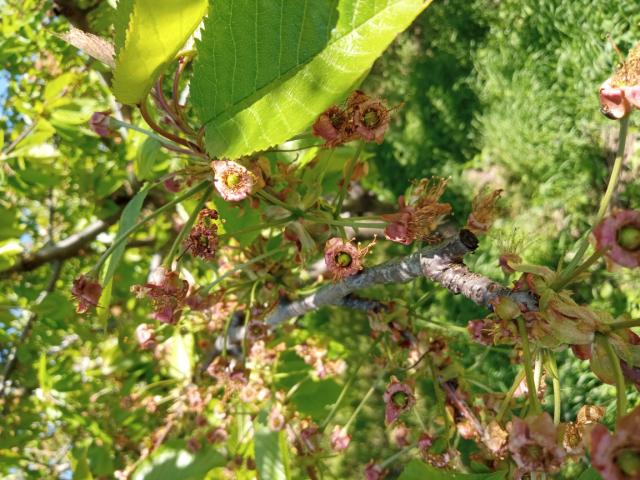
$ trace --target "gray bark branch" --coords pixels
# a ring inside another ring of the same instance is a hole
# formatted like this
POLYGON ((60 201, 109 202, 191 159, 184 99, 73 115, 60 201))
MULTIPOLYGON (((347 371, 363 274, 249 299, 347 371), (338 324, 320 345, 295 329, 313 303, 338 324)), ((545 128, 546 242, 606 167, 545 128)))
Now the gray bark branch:
POLYGON ((17 263, 12 266, 0 271, 0 278, 9 276, 11 273, 31 271, 47 263, 54 261, 61 261, 75 256, 81 248, 94 239, 101 233, 106 231, 109 227, 116 223, 120 217, 120 212, 105 219, 95 221, 83 230, 72 235, 54 244, 45 246, 35 252, 24 255, 17 263))
POLYGON ((499 296, 509 296, 528 309, 536 309, 536 301, 528 294, 515 292, 488 278, 471 272, 462 262, 465 255, 474 251, 477 247, 477 239, 470 231, 462 230, 456 237, 437 247, 427 247, 406 257, 393 260, 365 270, 358 274, 321 288, 309 296, 290 302, 280 304, 266 319, 267 324, 274 326, 287 320, 328 305, 343 305, 346 297, 356 291, 378 284, 398 284, 405 283, 423 276, 437 283, 455 294, 461 294, 481 306, 490 307, 490 301, 499 296))

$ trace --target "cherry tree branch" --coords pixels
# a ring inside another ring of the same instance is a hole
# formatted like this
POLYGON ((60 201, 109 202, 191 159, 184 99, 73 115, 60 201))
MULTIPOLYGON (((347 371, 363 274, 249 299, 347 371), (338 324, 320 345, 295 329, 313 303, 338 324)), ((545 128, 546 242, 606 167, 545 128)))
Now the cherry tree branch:
POLYGON ((458 235, 440 246, 430 246, 403 258, 395 259, 365 270, 358 274, 321 288, 309 296, 290 302, 283 302, 267 317, 266 322, 270 325, 275 326, 287 320, 328 305, 343 305, 346 297, 356 291, 378 284, 398 284, 405 283, 423 276, 439 284, 453 293, 463 295, 481 306, 490 307, 490 300, 500 296, 510 296, 515 301, 530 310, 537 308, 536 300, 529 294, 522 292, 515 292, 488 278, 470 271, 462 261, 466 254, 474 252, 479 244, 474 234, 467 230, 461 230, 458 235))
POLYGON ((45 264, 55 261, 61 261, 75 256, 81 248, 94 239, 100 234, 116 223, 120 217, 120 212, 105 219, 98 220, 92 223, 86 228, 56 243, 45 246, 35 252, 24 255, 17 263, 3 270, 0 270, 0 278, 6 277, 14 273, 31 271, 45 264))

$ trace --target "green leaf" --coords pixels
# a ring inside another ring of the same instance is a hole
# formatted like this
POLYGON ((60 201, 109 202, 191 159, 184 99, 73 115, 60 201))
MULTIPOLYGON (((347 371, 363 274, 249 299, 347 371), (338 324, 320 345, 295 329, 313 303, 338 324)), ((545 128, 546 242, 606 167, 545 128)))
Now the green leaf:
POLYGON ((259 229, 233 236, 233 232, 249 229, 262 223, 260 213, 257 209, 251 208, 247 199, 241 203, 237 203, 227 202, 221 199, 216 199, 214 202, 215 208, 218 212, 219 216, 223 223, 220 233, 230 233, 239 243, 243 247, 250 245, 258 236, 260 232, 259 229))
POLYGON ((192 453, 186 449, 185 442, 176 440, 166 442, 141 463, 132 476, 132 480, 157 480, 176 479, 187 480, 204 478, 205 474, 211 469, 226 465, 226 458, 208 445, 203 446, 198 452, 192 453))
POLYGON ((308 380, 302 383, 291 399, 299 412, 310 416, 318 421, 322 420, 327 414, 330 408, 337 399, 342 389, 333 379, 325 379, 318 381, 308 380))
POLYGON ((501 471, 489 473, 473 474, 465 474, 442 470, 439 470, 418 460, 412 460, 405 468, 398 480, 422 480, 426 479, 433 480, 505 480, 507 471, 501 471))
MULTIPOLYGON (((101 279, 103 290, 99 301, 98 318, 102 325, 106 325, 106 320, 109 314, 109 310, 112 292, 112 279, 124 253, 126 242, 124 242, 115 249, 107 260, 103 269, 103 275, 101 279)), ((140 190, 129 202, 122 213, 117 234, 115 240, 119 239, 122 235, 135 224, 142 208, 145 199, 151 186, 147 185, 140 190)))
MULTIPOLYGON (((135 224, 142 208, 145 199, 150 189, 150 185, 146 185, 132 198, 124 209, 122 213, 117 234, 114 240, 118 240, 123 234, 135 224)), ((112 278, 122 258, 126 246, 124 242, 116 248, 115 248, 109 259, 103 278, 101 279, 103 284, 108 283, 112 278)))
POLYGON ((85 447, 83 448, 77 448, 72 451, 71 460, 73 471, 73 480, 92 480, 93 478, 87 459, 87 448, 85 447))
POLYGON ((171 62, 201 21, 207 10, 207 0, 164 0, 160 2, 153 0, 132 0, 119 5, 122 10, 117 16, 116 48, 117 52, 116 65, 114 70, 113 91, 117 99, 124 104, 135 104, 140 102, 147 94, 151 87, 167 64, 171 62), (126 31, 122 33, 122 24, 128 19, 126 31))
POLYGON ((206 125, 206 147, 212 156, 236 158, 278 144, 305 130, 329 105, 343 100, 397 35, 407 27, 418 14, 428 6, 429 0, 397 0, 389 2, 365 2, 358 0, 339 0, 337 13, 334 0, 305 0, 302 9, 298 0, 220 0, 212 3, 215 14, 207 18, 201 40, 198 44, 198 55, 192 83, 192 99, 202 122, 206 125))
POLYGON ((168 360, 170 369, 169 374, 173 377, 180 380, 188 380, 192 377, 194 365, 194 340, 193 335, 189 334, 183 335, 177 331, 168 341, 169 351, 168 360))
POLYGON ((153 167, 166 158, 166 156, 159 141, 153 138, 146 138, 138 149, 134 164, 136 176, 142 180, 145 180, 153 177, 153 167))
POLYGON ((265 424, 256 423, 254 427, 255 429, 254 444, 256 468, 258 472, 258 478, 262 479, 277 480, 286 480, 290 479, 288 446, 285 431, 273 432, 265 424))
POLYGON ((582 472, 581 474, 578 478, 578 480, 602 480, 602 476, 594 469, 592 468, 588 468, 588 469, 582 472))

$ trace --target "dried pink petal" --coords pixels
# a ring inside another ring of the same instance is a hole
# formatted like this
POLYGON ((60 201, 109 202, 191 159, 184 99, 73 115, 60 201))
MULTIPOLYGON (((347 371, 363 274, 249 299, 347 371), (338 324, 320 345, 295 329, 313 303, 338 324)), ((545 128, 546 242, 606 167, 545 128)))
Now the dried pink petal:
POLYGON ((136 294, 138 298, 149 298, 153 304, 154 310, 152 317, 160 322, 174 324, 179 320, 184 306, 189 287, 188 281, 179 279, 179 272, 172 271, 168 271, 163 267, 159 267, 151 274, 149 283, 141 285, 135 285, 131 287, 131 291, 136 294))
POLYGON ((392 377, 390 382, 383 396, 383 399, 386 405, 385 410, 385 422, 389 424, 393 423, 402 413, 409 410, 415 405, 416 401, 413 391, 413 389, 409 384, 398 381, 396 377, 392 377))
POLYGON ((342 427, 338 425, 335 425, 332 431, 330 436, 330 440, 331 446, 333 451, 338 453, 343 451, 347 449, 350 443, 352 437, 348 433, 345 427, 342 427))
POLYGON ((634 210, 617 210, 600 222, 593 231, 596 242, 596 248, 599 250, 606 250, 606 256, 613 262, 619 265, 630 268, 637 268, 640 264, 640 211, 634 210))
POLYGON ((78 303, 76 309, 77 313, 85 313, 91 308, 98 306, 98 302, 102 292, 102 286, 94 279, 88 276, 81 275, 74 280, 71 292, 72 296, 76 299, 78 303))
POLYGON ((356 134, 362 139, 366 141, 374 141, 379 144, 383 141, 385 133, 389 125, 389 111, 380 100, 371 99, 358 104, 353 107, 353 120, 356 134))
POLYGON ((347 112, 335 105, 330 107, 320 115, 312 127, 312 131, 314 135, 325 140, 325 145, 329 147, 333 147, 346 142, 349 136, 344 129, 348 123, 347 112))
POLYGON ((385 230, 385 236, 389 240, 407 245, 418 239, 428 241, 444 217, 451 213, 451 205, 437 202, 446 189, 447 179, 432 178, 422 180, 414 186, 408 201, 399 196, 399 211, 395 213, 382 215, 383 219, 390 223, 385 230))
POLYGON ((346 241, 335 237, 328 240, 325 246, 325 263, 329 273, 334 281, 338 281, 349 276, 354 275, 364 268, 362 260, 369 250, 375 244, 375 240, 365 247, 361 248, 353 244, 352 241, 346 241))
POLYGON ((152 349, 155 347, 156 343, 155 333, 152 327, 145 323, 143 323, 138 325, 135 332, 136 338, 139 345, 141 349, 152 349))
POLYGON ((522 472, 529 472, 540 471, 550 473, 558 472, 563 463, 566 453, 562 446, 558 444, 556 427, 548 413, 545 412, 536 416, 527 418, 523 420, 517 417, 513 418, 511 429, 509 433, 509 440, 508 447, 513 459, 522 472))
POLYGON ((602 475, 605 480, 631 480, 640 478, 640 406, 636 408, 617 422, 615 434, 611 434, 605 426, 599 424, 594 427, 591 433, 591 451, 592 465, 602 475))
POLYGON ((386 475, 386 470, 385 470, 373 460, 370 460, 365 467, 364 473, 365 475, 365 480, 383 480, 386 475))
POLYGON ((218 192, 224 200, 235 202, 243 200, 253 191, 256 186, 257 180, 256 175, 245 167, 235 162, 228 160, 217 160, 212 162, 212 167, 215 175, 214 184, 218 192))
POLYGON ((98 135, 105 138, 113 136, 115 133, 115 129, 111 126, 111 122, 110 111, 104 111, 100 112, 94 112, 91 117, 89 121, 89 126, 92 131, 98 135))
POLYGON ((204 208, 198 213, 198 219, 195 225, 184 242, 185 249, 193 256, 209 261, 214 259, 218 243, 218 228, 215 222, 218 218, 218 214, 216 210, 204 208))

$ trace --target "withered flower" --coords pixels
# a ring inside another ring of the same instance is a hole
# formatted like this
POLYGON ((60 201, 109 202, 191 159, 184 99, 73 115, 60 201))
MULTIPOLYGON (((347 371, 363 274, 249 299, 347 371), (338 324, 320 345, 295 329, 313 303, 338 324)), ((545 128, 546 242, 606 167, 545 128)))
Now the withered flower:
POLYGON ((548 413, 544 412, 536 416, 527 418, 523 420, 517 417, 513 418, 511 429, 509 433, 509 439, 508 448, 520 471, 526 473, 537 471, 552 473, 557 472, 560 468, 566 455, 564 448, 558 444, 556 427, 548 413))
POLYGON ((348 433, 345 427, 342 427, 338 425, 335 425, 330 435, 330 443, 333 451, 337 453, 341 452, 347 449, 350 443, 352 437, 348 433))
POLYGON ((155 347, 156 343, 155 333, 152 327, 145 323, 143 323, 138 325, 135 332, 137 341, 141 349, 152 349, 155 347))
POLYGON ((630 268, 636 268, 640 266, 640 211, 634 210, 617 210, 600 222, 593 231, 596 242, 596 246, 597 250, 606 249, 606 257, 613 262, 619 265, 630 268))
POLYGON ((188 281, 179 279, 179 272, 172 271, 168 271, 163 267, 158 267, 152 274, 149 282, 142 285, 135 285, 131 287, 131 291, 139 298, 146 297, 150 299, 154 307, 153 318, 163 323, 173 324, 177 322, 181 315, 189 287, 188 281))
POLYGON ((378 464, 374 460, 370 460, 365 467, 364 473, 365 475, 365 480, 382 480, 385 478, 387 471, 378 464))
POLYGON ((640 44, 636 44, 630 51, 626 60, 614 75, 605 81, 600 88, 599 94, 600 96, 601 112, 610 119, 620 119, 630 114, 633 108, 640 108, 640 44))
POLYGON ((233 161, 227 160, 216 160, 211 163, 215 175, 214 184, 218 192, 224 200, 235 202, 243 200, 253 191, 257 184, 257 178, 255 174, 245 167, 233 161))
POLYGON ((94 278, 84 275, 80 275, 73 282, 71 293, 78 303, 76 308, 76 312, 81 314, 87 312, 90 308, 98 306, 98 302, 102 292, 102 287, 94 278))
POLYGON ((378 144, 382 143, 384 136, 389 124, 389 110, 380 100, 370 99, 358 104, 353 107, 353 120, 356 134, 365 141, 374 141, 378 144))
POLYGON ((269 325, 263 322, 255 320, 251 320, 246 326, 247 330, 247 336, 248 340, 252 343, 267 339, 269 336, 270 329, 269 325))
POLYGON ((494 191, 486 190, 480 191, 474 198, 472 202, 472 211, 467 220, 466 228, 477 235, 486 234, 489 230, 494 220, 496 211, 496 203, 503 191, 499 189, 494 191))
POLYGON ((299 452, 303 455, 308 454, 313 454, 318 452, 321 450, 320 443, 320 431, 318 426, 310 419, 306 419, 301 422, 299 435, 301 451, 299 452))
POLYGON ((101 137, 107 138, 115 135, 116 131, 112 126, 111 123, 110 111, 102 111, 100 112, 94 112, 91 117, 89 121, 89 128, 95 133, 101 137))
POLYGON ((349 122, 346 111, 336 105, 330 107, 320 115, 312 127, 312 131, 314 135, 325 140, 325 145, 329 147, 333 147, 341 144, 347 141, 349 134, 346 133, 346 127, 349 122))
POLYGON ((206 437, 209 442, 213 444, 221 443, 227 440, 228 434, 225 428, 221 427, 215 427, 207 433, 206 437))
POLYGON ((422 432, 418 440, 417 444, 420 454, 424 457, 427 455, 429 450, 433 444, 433 437, 426 432, 422 432))
POLYGON ((403 448, 407 446, 411 443, 411 431, 404 422, 398 422, 394 427, 391 433, 393 441, 398 448, 403 448))
POLYGON ((409 410, 415 405, 416 401, 413 391, 413 388, 409 384, 398 381, 396 377, 392 376, 390 384, 388 385, 383 397, 385 404, 385 420, 387 424, 391 424, 404 412, 409 410))
POLYGON ((329 273, 334 281, 338 281, 355 274, 363 269, 363 258, 375 244, 375 239, 364 248, 355 245, 350 241, 346 241, 335 237, 328 240, 325 246, 325 263, 329 273))
POLYGON ((283 429, 286 425, 286 421, 282 411, 283 410, 282 405, 277 403, 273 405, 273 406, 268 416, 267 422, 268 426, 271 431, 279 431, 283 429))
POLYGON ((605 480, 631 480, 640 478, 640 407, 636 407, 633 411, 618 420, 615 433, 611 434, 604 425, 599 424, 594 427, 591 433, 591 451, 592 465, 602 475, 605 480))
POLYGON ((437 202, 445 191, 447 179, 432 178, 434 179, 423 179, 413 187, 411 195, 406 203, 402 195, 398 200, 400 209, 397 213, 382 215, 383 219, 390 223, 385 229, 385 237, 389 240, 407 245, 418 239, 423 240, 430 240, 431 236, 445 216, 451 212, 451 205, 437 202))
POLYGON ((381 143, 389 124, 390 110, 378 99, 373 99, 360 91, 354 91, 347 100, 346 109, 334 104, 321 114, 311 127, 314 135, 325 140, 325 147, 335 147, 356 139, 381 143))
POLYGON ((174 193, 179 192, 183 187, 183 182, 176 175, 172 175, 172 176, 163 181, 163 185, 167 191, 174 193))
POLYGON ((215 222, 218 218, 218 214, 216 210, 204 208, 199 212, 196 224, 193 228, 184 242, 185 249, 193 256, 209 261, 214 259, 218 241, 218 228, 215 222))

